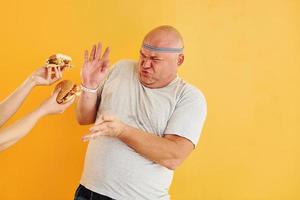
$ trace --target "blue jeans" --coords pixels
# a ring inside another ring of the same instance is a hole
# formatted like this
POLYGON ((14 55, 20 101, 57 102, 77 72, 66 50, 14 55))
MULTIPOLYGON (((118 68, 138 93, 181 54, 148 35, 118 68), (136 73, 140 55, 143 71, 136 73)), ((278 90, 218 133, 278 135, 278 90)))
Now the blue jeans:
POLYGON ((115 200, 111 198, 94 192, 88 189, 82 185, 80 184, 76 191, 75 195, 74 200, 115 200))

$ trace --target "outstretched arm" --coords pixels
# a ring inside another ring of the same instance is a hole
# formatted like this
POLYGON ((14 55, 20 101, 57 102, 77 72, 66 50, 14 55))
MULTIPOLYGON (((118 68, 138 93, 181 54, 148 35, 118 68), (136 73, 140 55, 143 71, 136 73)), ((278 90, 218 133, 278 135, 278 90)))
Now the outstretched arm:
POLYGON ((19 140, 26 135, 43 116, 51 114, 62 113, 68 107, 73 103, 74 99, 70 102, 61 105, 56 102, 56 98, 58 94, 59 90, 57 90, 53 95, 42 104, 35 110, 24 117, 18 121, 1 131, 0 132, 0 151, 5 149, 17 142, 19 140))
MULTIPOLYGON (((86 49, 84 57, 84 62, 83 66, 81 70, 81 84, 85 87, 91 89, 98 88, 101 83, 104 79, 108 71, 109 61, 108 57, 109 53, 109 48, 106 49, 101 57, 102 47, 101 43, 98 43, 98 46, 94 45, 89 56, 86 49)), ((84 125, 91 124, 95 122, 97 111, 97 92, 90 92, 82 91, 77 104, 76 109, 76 114, 77 120, 79 124, 84 125)))
POLYGON ((49 85, 55 82, 61 78, 62 74, 59 67, 52 66, 55 70, 55 77, 51 77, 51 68, 42 67, 37 70, 24 81, 14 92, 10 94, 7 98, 0 102, 0 127, 17 111, 31 91, 35 86, 40 85, 49 85))

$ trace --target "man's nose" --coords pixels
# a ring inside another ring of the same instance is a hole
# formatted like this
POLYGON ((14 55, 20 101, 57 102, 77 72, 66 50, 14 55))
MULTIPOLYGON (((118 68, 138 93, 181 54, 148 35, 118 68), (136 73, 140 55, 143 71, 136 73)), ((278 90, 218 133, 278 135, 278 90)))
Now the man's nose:
POLYGON ((142 65, 143 68, 150 68, 151 66, 151 59, 145 58, 142 65))

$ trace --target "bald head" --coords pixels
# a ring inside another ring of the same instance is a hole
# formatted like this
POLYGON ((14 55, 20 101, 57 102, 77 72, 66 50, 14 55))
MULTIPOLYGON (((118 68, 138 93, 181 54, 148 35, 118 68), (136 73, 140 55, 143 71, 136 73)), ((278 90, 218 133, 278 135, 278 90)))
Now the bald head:
POLYGON ((166 26, 160 26, 150 31, 145 37, 142 45, 140 51, 140 57, 139 61, 138 66, 139 79, 144 86, 151 88, 159 88, 164 87, 174 80, 177 76, 177 71, 178 67, 182 64, 184 60, 183 47, 183 42, 181 34, 173 27, 164 25, 166 26))
POLYGON ((144 43, 147 44, 157 47, 162 48, 183 48, 184 44, 183 45, 183 40, 181 35, 178 31, 178 30, 171 26, 165 25, 154 28, 145 36, 144 41, 144 43))

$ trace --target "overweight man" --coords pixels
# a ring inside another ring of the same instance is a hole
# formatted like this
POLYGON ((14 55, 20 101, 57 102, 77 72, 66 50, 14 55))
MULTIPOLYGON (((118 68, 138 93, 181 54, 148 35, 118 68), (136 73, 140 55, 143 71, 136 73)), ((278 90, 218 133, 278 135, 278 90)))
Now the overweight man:
POLYGON ((76 191, 75 200, 107 200, 111 199, 122 200, 166 200, 170 199, 168 190, 172 181, 174 171, 187 157, 193 150, 198 142, 199 138, 206 116, 206 101, 200 90, 180 78, 177 73, 178 69, 184 62, 183 41, 181 34, 172 26, 160 26, 152 30, 145 36, 140 49, 138 62, 129 60, 120 60, 109 70, 108 47, 102 55, 101 43, 91 49, 90 55, 86 50, 84 63, 81 73, 82 89, 83 91, 78 101, 76 111, 79 124, 84 125, 93 124, 89 134, 85 135, 83 139, 89 141, 85 159, 84 168, 79 186, 76 191))

